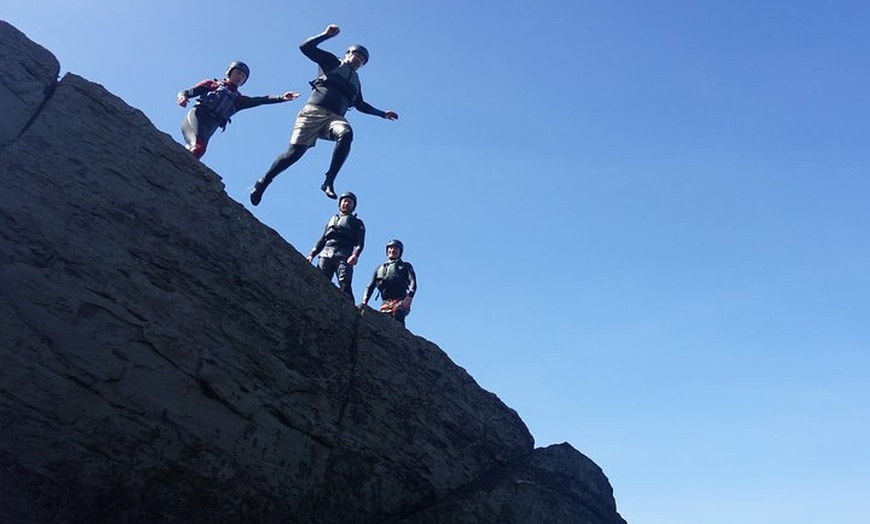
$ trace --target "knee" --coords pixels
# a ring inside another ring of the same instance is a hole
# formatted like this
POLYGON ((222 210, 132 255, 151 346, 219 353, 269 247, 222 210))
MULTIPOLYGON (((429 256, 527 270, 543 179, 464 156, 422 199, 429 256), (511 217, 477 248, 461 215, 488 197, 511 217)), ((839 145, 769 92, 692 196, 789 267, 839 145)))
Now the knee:
POLYGON ((353 132, 352 128, 348 127, 343 127, 337 132, 336 137, 336 142, 340 144, 344 143, 349 144, 353 141, 353 132))
POLYGON ((207 142, 198 139, 189 149, 197 159, 201 158, 205 154, 207 147, 207 142))

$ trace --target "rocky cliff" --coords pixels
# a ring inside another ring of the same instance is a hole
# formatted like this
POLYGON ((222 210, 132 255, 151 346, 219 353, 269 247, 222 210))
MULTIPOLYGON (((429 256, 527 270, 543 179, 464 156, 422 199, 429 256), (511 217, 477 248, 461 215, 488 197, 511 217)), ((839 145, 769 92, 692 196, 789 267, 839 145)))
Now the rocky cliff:
POLYGON ((220 179, 144 116, 100 86, 70 73, 58 81, 59 66, 55 57, 0 20, 0 250, 0 523, 19 523, 482 523, 625 524, 617 512, 610 484, 598 466, 566 444, 537 449, 520 417, 453 363, 441 349, 370 310, 362 315, 287 242, 226 195, 220 179))

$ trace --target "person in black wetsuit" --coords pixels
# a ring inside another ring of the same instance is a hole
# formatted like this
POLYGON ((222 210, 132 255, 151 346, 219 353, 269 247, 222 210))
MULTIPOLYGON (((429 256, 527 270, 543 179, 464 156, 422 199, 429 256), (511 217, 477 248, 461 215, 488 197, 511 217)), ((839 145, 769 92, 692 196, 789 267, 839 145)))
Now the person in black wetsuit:
POLYGON ((365 225, 354 212, 357 206, 357 198, 353 192, 345 192, 339 199, 339 213, 330 218, 325 227, 322 235, 307 257, 309 263, 319 254, 318 267, 329 280, 336 276, 340 290, 349 296, 353 303, 354 297, 352 289, 353 267, 358 261, 359 257, 363 250, 365 241, 365 225))
POLYGON ((294 100, 299 97, 299 93, 287 92, 278 96, 247 97, 239 92, 239 87, 245 83, 250 74, 250 69, 244 62, 234 61, 229 66, 224 80, 210 79, 204 80, 189 89, 181 91, 177 94, 177 103, 182 107, 186 107, 190 98, 198 97, 197 103, 187 114, 181 128, 187 149, 191 151, 197 159, 205 154, 209 140, 218 128, 225 129, 232 115, 239 111, 261 105, 279 103, 294 100))
POLYGON ((335 141, 331 162, 321 189, 330 198, 337 199, 333 184, 338 173, 349 154, 353 135, 353 130, 344 116, 351 106, 363 113, 377 116, 393 121, 398 119, 398 114, 392 110, 382 111, 364 101, 357 70, 370 60, 368 50, 361 45, 351 45, 342 59, 317 47, 321 43, 337 35, 341 29, 335 24, 328 26, 324 32, 305 41, 300 47, 301 53, 319 65, 319 76, 311 82, 312 92, 306 104, 298 115, 293 128, 289 148, 277 157, 265 175, 257 181, 250 195, 251 203, 255 206, 259 204, 266 189, 276 176, 298 161, 309 148, 314 146, 318 138, 335 141))
POLYGON ((401 259, 404 247, 401 241, 394 239, 386 244, 387 261, 376 269, 369 284, 366 289, 360 306, 361 310, 367 303, 376 287, 379 291, 382 301, 379 311, 391 316, 403 325, 405 324, 405 317, 410 313, 412 301, 417 289, 417 280, 413 266, 401 259))

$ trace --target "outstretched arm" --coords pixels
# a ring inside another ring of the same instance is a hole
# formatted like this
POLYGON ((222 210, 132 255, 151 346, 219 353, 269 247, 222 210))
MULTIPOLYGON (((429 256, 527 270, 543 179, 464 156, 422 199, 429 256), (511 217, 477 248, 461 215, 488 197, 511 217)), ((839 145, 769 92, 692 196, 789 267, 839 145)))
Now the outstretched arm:
POLYGON ((300 95, 298 92, 287 92, 281 95, 273 96, 274 95, 254 97, 241 96, 236 104, 237 110, 247 109, 266 104, 273 104, 280 103, 297 99, 300 95))
POLYGON ((376 108, 364 100, 361 88, 359 94, 354 104, 354 108, 363 113, 381 117, 393 121, 398 119, 398 114, 394 111, 390 110, 384 111, 376 108))
POLYGON ((364 100, 361 88, 359 94, 354 104, 355 108, 362 113, 373 115, 393 121, 398 119, 398 114, 394 111, 390 110, 384 111, 376 108, 364 100))
POLYGON ((217 89, 220 84, 216 80, 208 79, 200 82, 189 89, 177 92, 177 102, 179 106, 186 107, 189 99, 194 98, 213 90, 217 89))
POLYGON ((398 114, 394 111, 390 110, 384 111, 378 109, 363 100, 362 100, 361 96, 354 105, 355 108, 362 113, 378 116, 389 120, 394 121, 398 119, 398 114))

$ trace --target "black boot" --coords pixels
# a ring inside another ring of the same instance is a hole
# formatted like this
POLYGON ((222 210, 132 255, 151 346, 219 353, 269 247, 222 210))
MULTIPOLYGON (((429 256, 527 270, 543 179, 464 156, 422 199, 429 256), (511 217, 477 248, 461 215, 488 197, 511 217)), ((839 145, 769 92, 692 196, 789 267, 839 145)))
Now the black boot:
POLYGON ((321 190, 325 193, 328 198, 333 199, 337 199, 337 196, 333 187, 333 183, 335 179, 335 176, 331 176, 327 174, 324 182, 321 186, 321 190))
POLYGON ((348 156, 353 138, 353 133, 349 126, 343 129, 337 137, 329 168, 325 175, 325 180, 321 188, 329 199, 338 199, 335 191, 333 185, 338 173, 348 156))
POLYGON ((251 190, 250 199, 252 205, 257 206, 261 202, 263 194, 268 186, 271 182, 271 179, 267 178, 262 178, 257 180, 252 191, 251 190))

